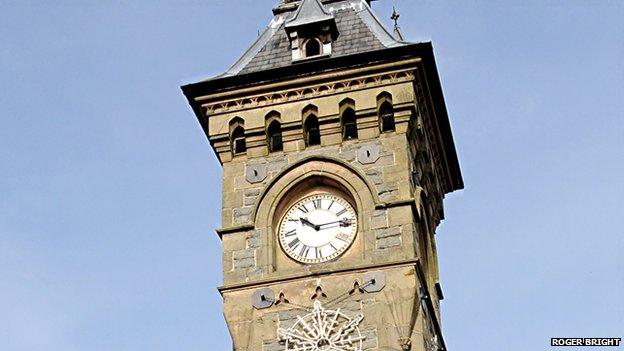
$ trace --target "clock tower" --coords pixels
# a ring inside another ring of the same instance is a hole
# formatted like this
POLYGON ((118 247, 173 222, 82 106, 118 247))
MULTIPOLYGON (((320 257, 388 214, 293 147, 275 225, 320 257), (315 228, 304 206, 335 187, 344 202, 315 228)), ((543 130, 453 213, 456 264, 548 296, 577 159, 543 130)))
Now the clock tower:
POLYGON ((223 168, 221 228, 216 230, 222 242, 223 284, 219 289, 223 297, 224 313, 235 351, 278 351, 447 350, 441 332, 440 305, 443 295, 438 274, 435 231, 444 216, 443 201, 446 194, 464 188, 431 43, 405 43, 396 27, 394 34, 385 29, 371 9, 369 0, 281 0, 268 27, 234 65, 220 76, 181 87, 223 168))

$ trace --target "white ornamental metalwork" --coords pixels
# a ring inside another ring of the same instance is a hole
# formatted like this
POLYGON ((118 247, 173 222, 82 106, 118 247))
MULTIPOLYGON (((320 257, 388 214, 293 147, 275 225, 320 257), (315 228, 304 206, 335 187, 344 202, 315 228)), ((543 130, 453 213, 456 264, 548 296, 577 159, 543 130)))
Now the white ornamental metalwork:
POLYGON ((353 318, 351 318, 340 312, 340 309, 334 310, 324 309, 319 301, 315 301, 313 311, 303 316, 297 316, 297 321, 291 328, 278 328, 278 335, 286 342, 286 350, 299 351, 362 351, 362 343, 365 338, 361 334, 358 327, 364 316, 360 314, 353 318))

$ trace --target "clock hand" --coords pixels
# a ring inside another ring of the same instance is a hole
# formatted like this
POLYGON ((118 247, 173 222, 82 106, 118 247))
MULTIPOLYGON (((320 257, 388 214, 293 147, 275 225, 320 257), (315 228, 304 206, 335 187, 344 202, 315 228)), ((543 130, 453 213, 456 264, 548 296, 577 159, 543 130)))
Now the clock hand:
POLYGON ((318 225, 318 227, 322 227, 333 224, 339 224, 339 226, 347 227, 351 225, 351 221, 348 219, 341 219, 341 220, 330 222, 318 225))
POLYGON ((314 229, 316 230, 314 231, 318 231, 320 230, 320 226, 318 225, 316 225, 310 222, 308 219, 301 217, 300 220, 302 223, 303 224, 308 226, 314 229))
POLYGON ((323 231, 329 229, 340 227, 344 227, 343 225, 339 224, 334 224, 332 225, 328 225, 324 227, 320 228, 320 231, 323 231))

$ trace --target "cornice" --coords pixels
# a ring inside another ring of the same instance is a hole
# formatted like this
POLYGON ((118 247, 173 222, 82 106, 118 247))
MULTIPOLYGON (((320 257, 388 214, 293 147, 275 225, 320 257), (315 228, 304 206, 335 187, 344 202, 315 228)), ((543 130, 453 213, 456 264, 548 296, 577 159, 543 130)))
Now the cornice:
POLYGON ((357 79, 351 79, 305 87, 294 90, 285 90, 243 98, 236 99, 212 104, 202 105, 207 115, 214 114, 235 112, 262 107, 278 105, 284 103, 292 102, 333 95, 366 88, 390 85, 402 82, 414 81, 414 73, 404 71, 380 75, 357 79))
MULTIPOLYGON (((201 103, 202 112, 207 116, 241 111, 263 107, 327 96, 368 88, 385 86, 405 82, 414 81, 416 66, 410 64, 410 67, 390 70, 375 74, 365 74, 367 70, 360 70, 361 75, 354 76, 353 72, 346 72, 342 75, 333 75, 325 77, 318 77, 312 80, 301 79, 295 82, 290 81, 249 89, 236 90, 231 92, 200 97, 195 100, 201 103), (300 86, 292 88, 294 82, 300 86), (313 82, 317 84, 305 84, 305 83, 313 82), (335 78, 345 77, 339 80, 335 78)), ((410 63, 416 64, 419 60, 410 60, 410 63)))

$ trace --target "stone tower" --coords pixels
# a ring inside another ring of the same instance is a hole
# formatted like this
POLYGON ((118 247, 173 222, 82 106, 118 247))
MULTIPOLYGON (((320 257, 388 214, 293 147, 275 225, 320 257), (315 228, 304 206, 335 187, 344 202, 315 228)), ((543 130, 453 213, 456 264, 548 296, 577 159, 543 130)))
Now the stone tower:
POLYGON ((394 37, 377 19, 366 0, 283 0, 273 10, 274 17, 267 28, 237 62, 221 76, 181 87, 223 167, 222 226, 217 232, 222 243, 224 314, 236 351, 446 350, 440 324, 440 301, 443 297, 438 275, 435 229, 444 217, 443 202, 445 194, 464 188, 431 43, 408 43, 394 37))

